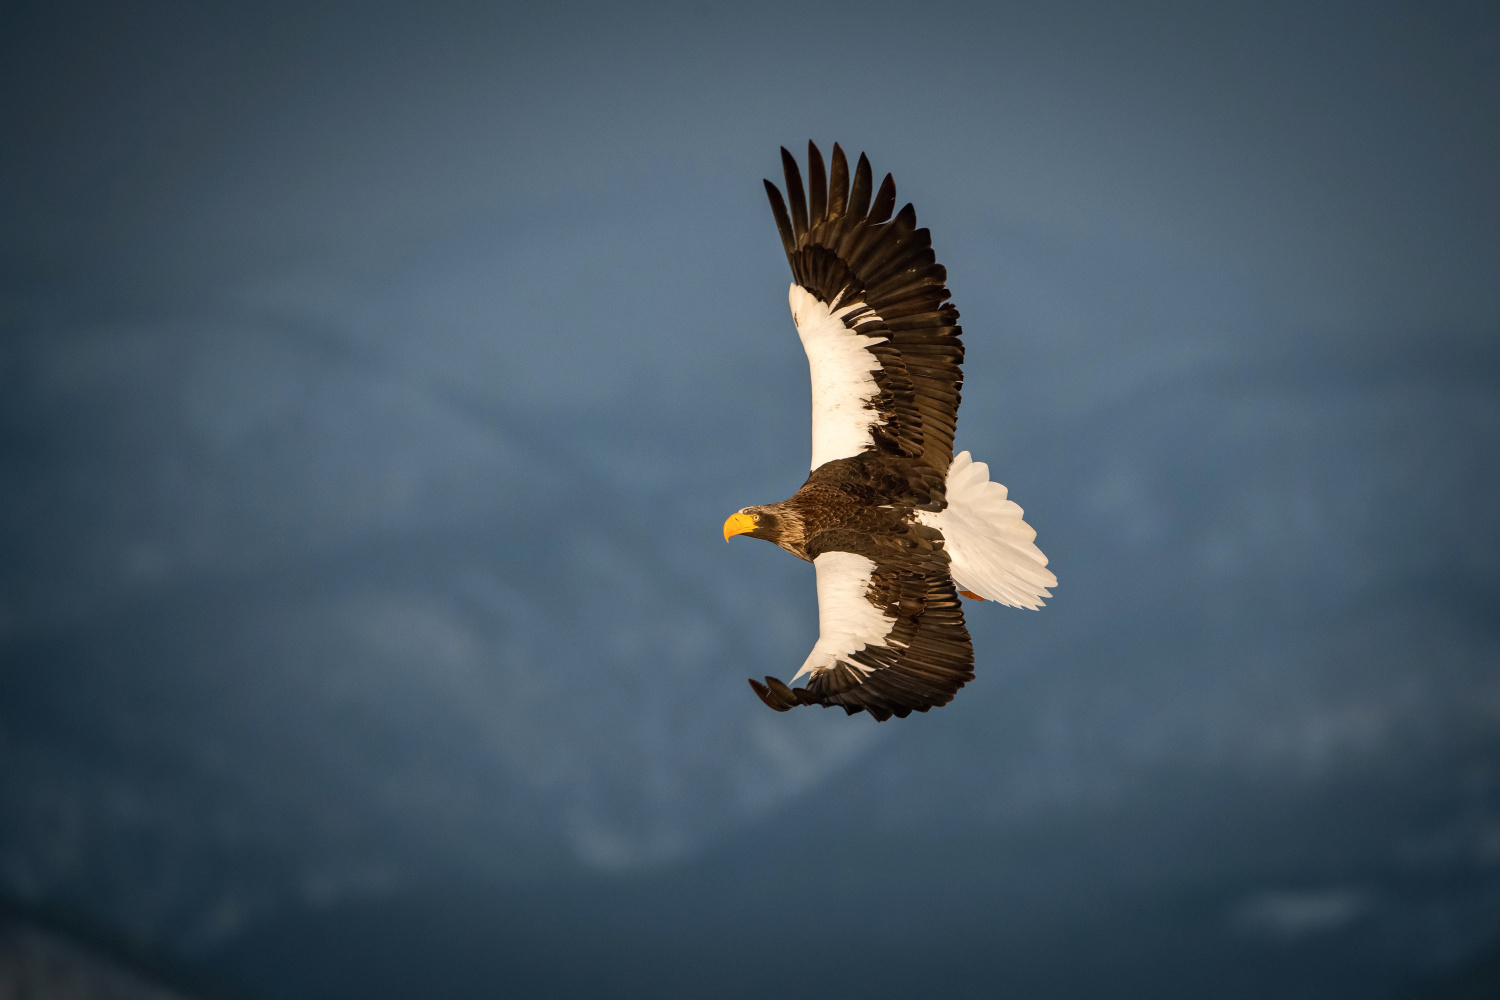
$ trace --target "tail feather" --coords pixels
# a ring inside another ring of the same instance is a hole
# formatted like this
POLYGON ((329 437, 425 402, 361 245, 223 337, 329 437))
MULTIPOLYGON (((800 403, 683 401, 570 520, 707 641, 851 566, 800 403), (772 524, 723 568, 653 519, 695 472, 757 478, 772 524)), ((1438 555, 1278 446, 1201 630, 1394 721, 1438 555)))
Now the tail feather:
POLYGON ((1058 580, 1046 567, 1048 560, 1034 543, 1036 532, 1023 520, 1024 510, 1008 497, 1006 486, 990 481, 988 465, 973 461, 968 451, 955 456, 948 472, 946 487, 948 505, 942 512, 921 515, 921 521, 942 530, 951 564, 951 574, 959 588, 973 592, 984 598, 1015 607, 1036 609, 1043 604, 1058 580))

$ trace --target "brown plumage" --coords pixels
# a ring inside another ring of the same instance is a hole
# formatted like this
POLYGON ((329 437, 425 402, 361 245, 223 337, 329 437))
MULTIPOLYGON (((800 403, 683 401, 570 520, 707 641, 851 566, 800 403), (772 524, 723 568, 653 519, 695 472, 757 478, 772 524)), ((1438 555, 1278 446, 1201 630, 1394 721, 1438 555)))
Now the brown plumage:
MULTIPOLYGON (((809 142, 807 189, 795 158, 782 149, 787 198, 768 180, 765 186, 795 283, 791 293, 792 310, 813 372, 815 469, 794 496, 779 503, 744 508, 725 523, 725 538, 744 533, 773 542, 817 568, 821 634, 801 673, 809 674, 805 687, 793 688, 772 677, 749 683, 767 705, 780 711, 810 703, 866 712, 881 720, 946 704, 973 675, 972 650, 942 524, 949 503, 947 478, 961 393, 963 348, 957 310, 947 302, 946 274, 909 204, 895 214, 895 183, 889 174, 873 194, 870 161, 862 154, 852 175, 843 151, 836 143, 828 170, 817 147, 809 142)), ((976 479, 966 453, 964 489, 999 488, 983 516, 1006 516, 1003 487, 976 479)), ((1045 578, 1023 568, 1018 572, 1036 592, 1045 578)))

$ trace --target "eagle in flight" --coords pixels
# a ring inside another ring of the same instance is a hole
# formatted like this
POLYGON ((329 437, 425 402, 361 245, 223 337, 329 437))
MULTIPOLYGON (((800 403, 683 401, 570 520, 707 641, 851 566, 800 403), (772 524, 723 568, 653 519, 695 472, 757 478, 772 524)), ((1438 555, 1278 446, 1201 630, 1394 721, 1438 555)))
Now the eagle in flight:
POLYGON ((814 704, 868 712, 880 721, 947 704, 973 675, 973 652, 959 596, 1034 610, 1057 583, 1020 508, 968 452, 952 453, 962 379, 959 313, 949 300, 945 268, 935 261, 928 229, 918 227, 910 203, 894 215, 896 188, 889 173, 873 196, 871 165, 862 153, 851 177, 845 154, 836 143, 827 170, 819 149, 809 142, 807 188, 794 156, 781 149, 787 197, 769 180, 764 182, 793 278, 789 293, 792 317, 809 361, 812 392, 812 474, 794 496, 778 503, 744 507, 725 521, 724 540, 740 533, 767 540, 814 565, 821 633, 792 683, 806 676, 805 686, 792 688, 773 676, 749 684, 776 711, 814 704))

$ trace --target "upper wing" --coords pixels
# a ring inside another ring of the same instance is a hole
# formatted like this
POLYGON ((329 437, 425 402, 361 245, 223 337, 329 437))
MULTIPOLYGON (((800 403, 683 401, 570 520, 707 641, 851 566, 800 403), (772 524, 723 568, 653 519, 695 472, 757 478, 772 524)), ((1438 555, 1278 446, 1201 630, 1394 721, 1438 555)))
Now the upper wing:
POLYGON ((795 679, 810 674, 805 687, 794 689, 770 676, 763 685, 752 679, 750 684, 765 703, 780 712, 801 704, 839 705, 851 715, 864 709, 880 721, 947 704, 966 682, 973 679, 973 654, 958 598, 939 548, 917 563, 903 558, 901 567, 851 552, 829 551, 815 557, 821 635, 795 679))
POLYGON ((805 192, 797 161, 783 148, 781 152, 791 213, 777 186, 766 180, 766 188, 795 281, 789 293, 794 319, 810 361, 813 398, 813 467, 869 449, 918 458, 943 473, 950 462, 961 385, 963 352, 956 308, 947 302, 946 270, 936 262, 927 228, 917 229, 914 208, 908 203, 892 220, 896 194, 892 177, 888 173, 871 203, 872 170, 862 153, 851 181, 844 151, 835 143, 829 175, 817 146, 809 142, 809 185, 805 192))

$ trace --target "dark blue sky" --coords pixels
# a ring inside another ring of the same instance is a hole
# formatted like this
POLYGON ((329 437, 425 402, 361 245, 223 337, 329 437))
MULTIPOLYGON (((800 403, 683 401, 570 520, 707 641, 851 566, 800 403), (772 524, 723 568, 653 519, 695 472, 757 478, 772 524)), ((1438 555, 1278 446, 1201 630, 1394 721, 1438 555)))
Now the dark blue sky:
POLYGON ((1058 995, 1100 995, 1082 979, 1047 978, 1049 960, 1132 984, 1128 950, 1186 964, 1181 996, 1208 995, 1260 968, 1264 995, 1374 996, 1463 963, 1499 937, 1500 533, 1492 499, 1500 488, 1500 20, 1491 4, 700 5, 665 7, 534 5, 12 5, 0 19, 0 888, 5 898, 73 910, 270 995, 373 995, 351 970, 370 956, 336 944, 375 906, 405 975, 440 965, 570 990, 503 957, 557 946, 532 918, 591 927, 603 955, 638 941, 601 913, 632 912, 672 951, 698 913, 713 944, 875 917, 892 937, 963 914, 954 984, 1004 981, 982 956, 1008 947, 1058 995), (929 228, 963 318, 969 355, 959 437, 1024 506, 1062 582, 1046 610, 973 609, 978 681, 942 712, 885 726, 828 712, 767 713, 743 678, 796 669, 817 633, 810 571, 771 546, 718 540, 726 513, 793 492, 808 444, 806 367, 785 309, 787 274, 760 182, 809 139, 867 153, 929 228), (793 904, 755 893, 762 851, 806 894, 793 904), (472 947, 430 944, 471 909, 472 947), (275 936, 305 919, 316 962, 275 936), (433 903, 455 884, 481 901, 433 903))

